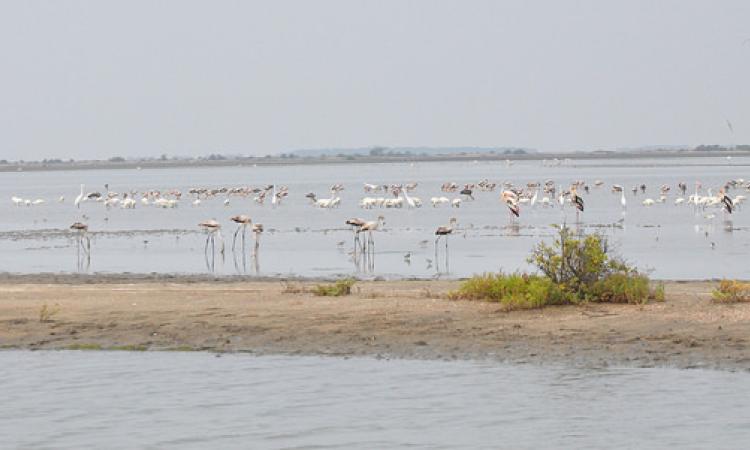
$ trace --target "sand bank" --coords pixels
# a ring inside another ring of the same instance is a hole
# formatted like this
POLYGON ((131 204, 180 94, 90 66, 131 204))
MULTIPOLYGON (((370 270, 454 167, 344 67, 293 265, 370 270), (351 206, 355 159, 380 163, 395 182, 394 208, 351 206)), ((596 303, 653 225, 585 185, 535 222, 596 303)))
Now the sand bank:
POLYGON ((594 304, 527 311, 505 312, 492 303, 447 300, 444 294, 458 285, 453 281, 391 281, 358 283, 352 296, 336 298, 318 297, 303 291, 313 282, 247 281, 230 280, 217 283, 204 279, 101 278, 51 277, 0 277, 0 346, 7 348, 42 349, 99 348, 249 352, 257 354, 291 354, 440 359, 489 359, 533 363, 560 363, 593 366, 605 365, 696 367, 750 370, 750 304, 720 305, 710 302, 711 282, 666 283, 667 301, 643 306, 594 304), (40 313, 46 304, 46 313, 40 322, 40 313))

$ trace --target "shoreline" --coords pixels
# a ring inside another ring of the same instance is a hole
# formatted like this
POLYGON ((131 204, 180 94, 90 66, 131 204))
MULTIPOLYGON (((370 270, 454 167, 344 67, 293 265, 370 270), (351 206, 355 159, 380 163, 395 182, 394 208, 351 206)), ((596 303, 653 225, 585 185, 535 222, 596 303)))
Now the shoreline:
MULTIPOLYGON (((468 276, 445 277, 421 276, 388 277, 380 275, 363 277, 344 273, 336 275, 325 275, 313 276, 288 274, 266 275, 250 275, 226 274, 214 275, 205 273, 121 272, 95 272, 91 273, 59 272, 20 273, 0 271, 0 287, 4 284, 93 284, 154 283, 186 284, 205 283, 229 284, 234 283, 318 283, 333 282, 343 279, 352 279, 359 283, 437 282, 457 283, 472 277, 468 276)), ((666 279, 650 278, 651 282, 668 284, 717 283, 724 278, 715 278, 685 279, 666 279)))
POLYGON ((38 162, 0 164, 0 172, 23 172, 127 169, 131 170, 177 168, 247 167, 260 166, 294 166, 403 163, 424 162, 469 162, 473 161, 486 162, 518 161, 567 160, 621 160, 685 158, 732 157, 750 156, 750 151, 742 150, 702 151, 684 151, 675 150, 671 151, 595 152, 545 153, 510 154, 450 154, 431 156, 414 155, 410 156, 395 156, 373 157, 369 156, 347 157, 308 158, 254 157, 219 160, 200 160, 196 159, 176 160, 150 160, 115 162, 100 160, 50 163, 38 162))
POLYGON ((309 292, 312 280, 230 281, 218 283, 203 279, 112 279, 101 281, 69 278, 61 280, 1 277, 0 282, 0 348, 11 349, 172 350, 294 355, 450 360, 494 360, 512 363, 567 364, 595 367, 605 366, 699 368, 750 371, 750 304, 714 304, 709 300, 713 282, 666 282, 666 302, 645 305, 589 304, 507 312, 494 303, 448 300, 444 294, 457 287, 459 281, 363 281, 356 284, 352 295, 344 297, 316 297, 309 292))

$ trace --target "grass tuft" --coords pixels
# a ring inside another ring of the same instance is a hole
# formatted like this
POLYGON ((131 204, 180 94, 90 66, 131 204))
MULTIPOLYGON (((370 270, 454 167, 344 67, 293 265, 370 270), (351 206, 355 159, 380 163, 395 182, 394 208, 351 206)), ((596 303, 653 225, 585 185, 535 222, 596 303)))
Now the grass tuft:
POLYGON ((51 322, 53 316, 57 314, 60 309, 58 304, 53 307, 49 307, 45 302, 40 309, 39 314, 39 322, 44 323, 51 322))
POLYGON ((337 297, 350 295, 356 280, 349 278, 340 280, 333 283, 323 284, 318 284, 312 289, 312 293, 317 296, 332 296, 337 297))
POLYGON ((297 294, 304 293, 307 291, 305 287, 301 285, 292 283, 290 282, 284 281, 281 293, 284 294, 297 294))
POLYGON ((470 278, 461 283, 459 289, 448 294, 450 299, 460 299, 483 300, 501 303, 504 307, 510 310, 517 309, 529 309, 538 308, 549 305, 573 303, 576 299, 547 277, 535 275, 519 274, 492 274, 488 273, 470 278))
POLYGON ((108 347, 107 350, 126 351, 147 351, 148 349, 149 348, 145 345, 132 344, 128 345, 124 345, 108 347))
POLYGON ((725 279, 720 282, 718 287, 712 291, 713 301, 717 303, 731 303, 750 302, 750 283, 736 280, 729 280, 725 279))
POLYGON ((77 344, 72 344, 67 347, 68 350, 101 350, 103 349, 101 345, 93 343, 75 343, 77 344))

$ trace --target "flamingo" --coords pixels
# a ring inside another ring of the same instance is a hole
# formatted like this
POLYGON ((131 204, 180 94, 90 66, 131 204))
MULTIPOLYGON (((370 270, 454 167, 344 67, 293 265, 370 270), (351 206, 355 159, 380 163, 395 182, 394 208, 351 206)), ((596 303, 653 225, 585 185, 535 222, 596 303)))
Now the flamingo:
POLYGON ((364 232, 367 232, 368 236, 367 240, 364 244, 363 247, 374 253, 374 245, 373 232, 379 229, 380 227, 385 225, 385 219, 383 215, 379 215, 376 221, 370 221, 366 222, 357 230, 357 234, 364 232))
POLYGON ((69 228, 77 234, 77 262, 78 270, 83 270, 85 264, 86 268, 90 262, 90 240, 88 236, 88 225, 81 222, 74 222, 69 228), (84 254, 80 254, 82 250, 84 254))
POLYGON ((513 192, 514 191, 506 190, 501 193, 501 200, 507 205, 509 210, 510 220, 513 221, 515 217, 520 217, 520 209, 518 199, 518 195, 513 192))
POLYGON ((439 268, 438 249, 438 244, 440 239, 443 238, 445 241, 445 248, 446 270, 448 270, 448 236, 453 233, 455 227, 457 223, 457 219, 453 217, 449 219, 449 224, 446 226, 441 226, 437 228, 434 234, 436 235, 435 244, 435 260, 438 268, 439 268))
POLYGON ((239 233, 242 231, 242 237, 241 237, 243 253, 245 248, 245 243, 246 227, 250 224, 252 224, 252 221, 250 217, 246 215, 235 215, 229 219, 238 225, 233 235, 232 250, 233 251, 235 250, 236 242, 239 233))
POLYGON ((723 203, 723 206, 727 213, 732 214, 734 205, 731 198, 727 195, 724 188, 723 188, 719 190, 719 198, 721 203, 723 203))
POLYGON ((78 241, 79 249, 83 249, 86 254, 90 254, 90 240, 88 236, 88 225, 84 223, 80 222, 74 222, 69 228, 78 234, 78 241))
POLYGON ((358 218, 352 218, 345 221, 347 225, 351 226, 354 233, 354 248, 356 252, 359 241, 359 230, 362 226, 366 224, 365 220, 358 218))
POLYGON ((207 237, 204 252, 207 254, 209 242, 211 243, 213 253, 215 249, 215 237, 218 236, 221 244, 220 251, 221 254, 224 254, 224 242, 220 232, 221 226, 215 219, 211 219, 199 223, 198 226, 203 229, 207 232, 207 237))
POLYGON ((576 207, 576 220, 579 221, 579 214, 584 211, 584 201, 582 197, 577 194, 577 190, 575 186, 572 186, 570 191, 571 199, 572 203, 574 203, 576 207))
MULTIPOLYGON (((264 232, 264 228, 263 224, 257 223, 256 223, 252 225, 252 231, 254 234, 255 239, 254 250, 253 256, 256 258, 256 265, 257 263, 257 255, 259 247, 259 241, 260 235, 264 232)), ((256 266, 256 272, 257 270, 257 264, 256 266)))

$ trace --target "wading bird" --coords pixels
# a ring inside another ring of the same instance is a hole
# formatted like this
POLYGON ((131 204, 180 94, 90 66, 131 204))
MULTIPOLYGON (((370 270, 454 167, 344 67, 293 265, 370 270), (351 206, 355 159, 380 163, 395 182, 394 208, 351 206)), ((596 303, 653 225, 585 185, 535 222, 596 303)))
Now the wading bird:
POLYGON ((357 234, 365 232, 367 233, 367 240, 363 244, 363 250, 365 250, 369 253, 374 253, 374 245, 373 232, 378 230, 380 227, 385 225, 385 219, 383 215, 378 216, 376 221, 369 221, 364 223, 356 232, 357 234))
POLYGON ((81 222, 74 222, 69 228, 77 234, 77 267, 79 271, 87 268, 90 263, 90 240, 88 236, 88 225, 81 222))
POLYGON ((229 219, 238 225, 233 235, 232 250, 233 251, 235 250, 236 242, 238 235, 241 230, 241 240, 243 255, 245 248, 245 243, 246 229, 252 222, 251 218, 246 215, 235 215, 229 219))
POLYGON ((578 195, 577 191, 575 186, 572 186, 570 192, 571 202, 575 204, 576 210, 576 220, 579 221, 579 214, 584 211, 584 201, 582 197, 578 195))
POLYGON ((724 208, 727 213, 732 214, 734 205, 732 200, 726 193, 724 188, 723 188, 719 190, 719 198, 724 208))
POLYGON ((255 241, 254 246, 254 251, 253 255, 256 260, 256 273, 257 271, 257 256, 259 247, 259 243, 260 235, 264 232, 264 228, 263 224, 256 223, 252 225, 252 231, 254 234, 255 241))
POLYGON ((205 243, 204 253, 208 254, 208 247, 210 242, 212 249, 212 255, 215 251, 215 240, 217 236, 220 240, 220 253, 224 255, 224 243, 223 239, 221 235, 221 226, 215 219, 209 219, 211 220, 204 221, 198 224, 198 226, 206 231, 207 235, 206 244, 205 243))
POLYGON ((88 236, 88 225, 84 223, 80 222, 74 222, 69 228, 78 234, 78 243, 79 249, 83 249, 86 254, 90 254, 90 240, 88 236))
POLYGON ((518 195, 513 192, 509 190, 504 190, 501 195, 501 200, 505 203, 509 210, 509 215, 511 222, 516 218, 520 216, 520 209, 518 199, 518 195))
POLYGON ((80 208, 80 202, 85 201, 84 190, 84 186, 82 183, 80 186, 80 191, 79 195, 75 198, 74 203, 77 208, 80 208))
POLYGON ((360 243, 359 236, 359 230, 362 226, 366 224, 366 221, 360 218, 351 218, 345 221, 346 224, 352 227, 352 231, 354 232, 354 248, 355 254, 360 243))
POLYGON ((443 238, 445 241, 445 262, 446 272, 448 269, 448 236, 453 233, 455 227, 457 223, 457 219, 453 217, 449 219, 449 224, 446 226, 441 226, 436 229, 434 234, 436 235, 435 244, 435 260, 439 271, 438 244, 440 239, 443 238))

